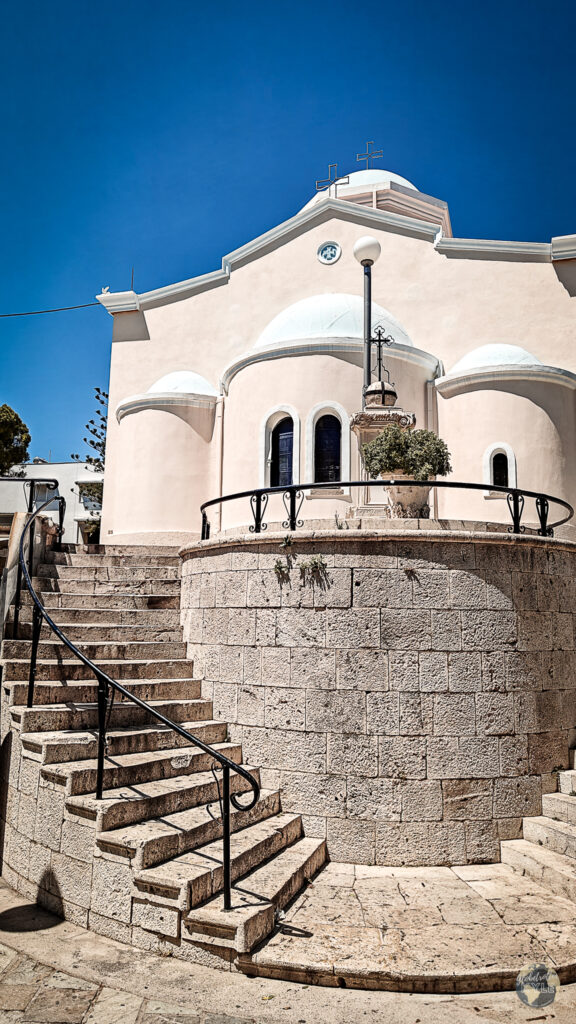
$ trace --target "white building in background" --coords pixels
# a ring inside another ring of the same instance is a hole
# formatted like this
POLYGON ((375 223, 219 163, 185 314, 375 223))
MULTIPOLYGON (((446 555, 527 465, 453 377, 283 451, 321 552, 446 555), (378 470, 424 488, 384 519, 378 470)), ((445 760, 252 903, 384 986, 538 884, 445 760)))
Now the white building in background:
MULTIPOLYGON (((95 472, 87 463, 73 462, 49 463, 36 457, 31 463, 13 467, 14 471, 22 472, 24 478, 43 479, 53 479, 58 481, 58 488, 53 492, 41 484, 35 486, 35 509, 51 497, 63 496, 66 501, 66 508, 63 539, 65 543, 82 543, 86 537, 87 527, 99 519, 101 501, 96 499, 94 495, 86 493, 89 485, 103 483, 103 474, 95 472)), ((0 482, 0 522, 8 527, 15 512, 25 512, 28 506, 29 488, 22 479, 16 477, 12 480, 0 482)), ((54 517, 57 517, 57 506, 55 502, 48 507, 48 511, 54 510, 54 517)))

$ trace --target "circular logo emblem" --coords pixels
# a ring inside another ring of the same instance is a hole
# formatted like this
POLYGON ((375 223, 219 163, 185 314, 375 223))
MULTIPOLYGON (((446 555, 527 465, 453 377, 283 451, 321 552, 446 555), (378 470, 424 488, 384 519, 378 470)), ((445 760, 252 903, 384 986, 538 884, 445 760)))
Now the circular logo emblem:
POLYGON ((331 264, 336 262, 340 258, 341 252, 341 248, 339 244, 330 240, 329 242, 322 243, 317 250, 317 257, 320 262, 326 264, 331 264))
POLYGON ((542 963, 537 963, 524 967, 519 973, 516 980, 516 992, 519 998, 524 1004, 534 1008, 547 1006, 553 1002, 556 997, 560 984, 559 977, 555 970, 542 963))

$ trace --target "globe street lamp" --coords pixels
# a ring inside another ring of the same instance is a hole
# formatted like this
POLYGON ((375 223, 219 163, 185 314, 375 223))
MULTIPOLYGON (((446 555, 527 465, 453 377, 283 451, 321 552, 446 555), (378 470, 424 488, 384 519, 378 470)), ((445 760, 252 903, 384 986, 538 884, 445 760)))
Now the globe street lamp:
POLYGON ((364 375, 362 408, 365 408, 366 391, 371 382, 371 336, 372 332, 371 325, 371 268, 381 254, 381 246, 376 238, 369 236, 363 236, 354 243, 353 251, 355 258, 364 268, 364 348, 363 363, 364 375))

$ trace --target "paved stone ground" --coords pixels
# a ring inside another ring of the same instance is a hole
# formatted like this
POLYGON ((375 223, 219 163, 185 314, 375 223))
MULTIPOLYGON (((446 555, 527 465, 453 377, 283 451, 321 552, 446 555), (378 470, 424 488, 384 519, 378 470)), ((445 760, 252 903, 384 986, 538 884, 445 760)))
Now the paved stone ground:
POLYGON ((252 959, 258 969, 295 980, 327 984, 367 985, 425 992, 492 991, 512 986, 520 969, 528 963, 545 962, 553 965, 564 983, 576 981, 576 908, 574 903, 502 864, 423 868, 399 868, 330 863, 290 907, 279 931, 252 959))
MULTIPOLYGON (((563 985, 553 1006, 534 1010, 521 1004, 514 992, 452 996, 426 995, 320 987, 214 971, 171 958, 157 956, 87 932, 28 903, 0 882, 0 1021, 4 1024, 279 1024, 354 1024, 383 1021, 387 1024, 470 1024, 480 1021, 502 1024, 506 1022, 551 1021, 560 1024, 573 1024, 576 1014, 576 985, 563 985)), ((298 903, 291 911, 293 919, 304 913, 304 906, 298 903)), ((413 904, 426 915, 425 906, 413 904)), ((426 929, 426 916, 422 917, 422 927, 426 929)))

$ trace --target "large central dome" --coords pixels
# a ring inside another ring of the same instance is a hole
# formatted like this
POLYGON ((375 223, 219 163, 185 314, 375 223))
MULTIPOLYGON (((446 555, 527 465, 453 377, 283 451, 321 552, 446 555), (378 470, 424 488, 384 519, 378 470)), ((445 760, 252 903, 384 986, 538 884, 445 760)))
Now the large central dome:
MULTIPOLYGON (((358 295, 339 293, 328 293, 314 296, 301 300, 286 308, 269 323, 254 345, 255 350, 318 339, 354 339, 361 343, 363 339, 363 299, 358 295)), ((379 326, 399 344, 413 346, 412 342, 404 328, 389 311, 373 302, 372 307, 372 328, 379 326)))
MULTIPOLYGON (((392 183, 417 192, 419 191, 415 185, 407 179, 393 172, 376 168, 372 168, 350 173, 348 184, 337 184, 337 198, 346 199, 354 195, 389 188, 392 183)), ((318 191, 303 208, 306 209, 330 195, 334 195, 334 188, 318 191)))

